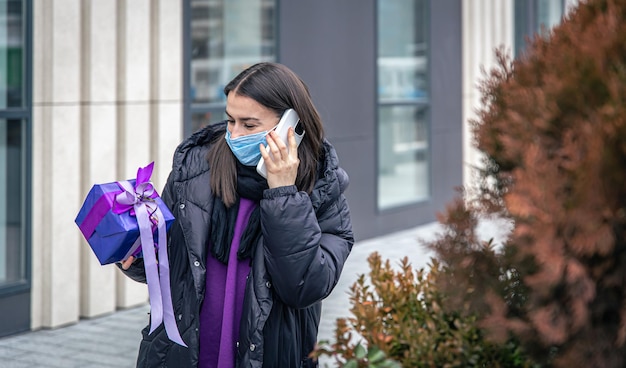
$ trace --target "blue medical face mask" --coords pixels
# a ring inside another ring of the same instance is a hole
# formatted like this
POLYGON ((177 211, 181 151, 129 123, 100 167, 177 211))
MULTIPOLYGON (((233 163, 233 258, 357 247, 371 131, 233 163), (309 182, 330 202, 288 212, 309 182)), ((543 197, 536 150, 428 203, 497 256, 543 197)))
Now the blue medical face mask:
POLYGON ((227 143, 233 153, 242 164, 248 166, 256 166, 260 160, 261 156, 259 145, 261 144, 267 145, 266 136, 268 131, 261 132, 242 136, 231 140, 231 133, 227 128, 225 138, 227 143))

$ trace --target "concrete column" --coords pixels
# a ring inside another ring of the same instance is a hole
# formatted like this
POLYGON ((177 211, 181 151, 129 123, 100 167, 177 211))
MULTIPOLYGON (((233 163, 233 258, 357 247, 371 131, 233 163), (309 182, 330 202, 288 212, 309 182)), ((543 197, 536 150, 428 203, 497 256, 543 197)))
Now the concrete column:
POLYGON ((126 277, 112 265, 101 266, 73 222, 87 193, 93 184, 134 178, 138 168, 155 161, 156 170, 152 178, 156 188, 161 189, 170 170, 173 151, 182 138, 182 2, 170 0, 124 0, 108 1, 86 0, 34 0, 33 83, 32 290, 31 328, 55 327, 75 322, 81 317, 91 317, 148 302, 147 287, 126 277))
POLYGON ((153 12, 155 26, 152 34, 155 39, 153 43, 153 59, 159 62, 153 66, 152 81, 152 100, 156 102, 152 111, 155 144, 152 148, 152 152, 155 162, 155 171, 153 178, 156 187, 161 191, 165 183, 171 168, 173 154, 175 149, 182 139, 182 72, 183 68, 182 51, 182 29, 183 25, 182 2, 166 0, 159 0, 156 4, 156 8, 153 12), (176 74, 171 71, 181 71, 176 74))
POLYGON ((50 13, 50 3, 43 0, 34 0, 33 5, 33 87, 32 96, 33 100, 32 115, 32 199, 31 216, 32 220, 31 249, 32 266, 31 277, 31 329, 37 329, 43 326, 44 300, 43 281, 44 277, 43 260, 43 247, 44 231, 41 227, 43 223, 43 183, 44 151, 43 147, 44 137, 43 133, 45 125, 43 121, 50 121, 47 116, 49 108, 42 106, 42 102, 49 99, 50 71, 50 64, 46 62, 51 52, 50 41, 50 34, 51 26, 49 18, 42 15, 50 13))
MULTIPOLYGON (((119 102, 117 114, 118 132, 118 159, 117 176, 126 179, 136 177, 137 169, 145 166, 154 160, 150 154, 152 127, 150 113, 150 72, 153 62, 151 52, 151 9, 153 2, 149 0, 119 0, 118 5, 118 72, 117 87, 119 102)), ((147 285, 134 282, 118 271, 117 278, 117 306, 123 308, 147 302, 147 285)))
POLYGON ((463 151, 464 164, 463 175, 463 184, 467 187, 472 185, 476 172, 475 168, 481 166, 481 154, 474 146, 474 139, 469 121, 476 118, 475 109, 480 106, 480 95, 477 86, 485 77, 483 70, 488 72, 495 64, 495 49, 503 46, 509 53, 513 53, 514 21, 513 16, 514 4, 512 0, 471 0, 463 2, 463 140, 464 144, 463 151))
POLYGON ((33 270, 32 327, 54 327, 74 322, 78 319, 79 299, 80 239, 73 222, 81 201, 80 181, 78 171, 80 167, 80 106, 80 8, 77 2, 70 0, 60 0, 52 2, 42 0, 34 2, 34 17, 35 39, 33 54, 34 93, 33 112, 34 131, 33 180, 33 270))
MULTIPOLYGON (((82 158, 81 167, 81 192, 84 198, 93 185, 97 183, 104 183, 116 180, 117 145, 116 102, 116 83, 117 79, 116 60, 116 1, 105 1, 90 0, 82 2, 82 53, 81 74, 82 78, 81 133, 82 158)), ((80 316, 85 317, 92 317, 116 311, 116 288, 115 273, 120 271, 113 265, 101 266, 86 241, 82 238, 80 270, 80 316)))
MULTIPOLYGON (((120 159, 118 173, 125 177, 134 177, 137 168, 155 162, 152 181, 160 193, 170 171, 173 152, 181 140, 182 124, 182 2, 165 0, 153 1, 121 0, 119 9, 118 76, 118 92, 121 101, 118 111, 118 138, 121 143, 118 152, 120 159)), ((118 277, 117 303, 119 307, 126 307, 147 301, 146 286, 131 281, 120 273, 118 277)))

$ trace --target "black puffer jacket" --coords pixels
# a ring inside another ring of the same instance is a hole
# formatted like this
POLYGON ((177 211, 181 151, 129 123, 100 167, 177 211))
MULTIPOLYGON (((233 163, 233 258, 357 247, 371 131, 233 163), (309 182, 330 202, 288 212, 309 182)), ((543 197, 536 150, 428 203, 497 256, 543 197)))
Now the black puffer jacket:
MULTIPOLYGON (((261 211, 262 236, 252 260, 252 268, 247 281, 237 354, 237 367, 311 367, 315 365, 306 357, 316 343, 321 310, 321 300, 328 296, 336 284, 354 241, 348 205, 343 193, 348 184, 348 176, 338 165, 338 157, 329 142, 324 142, 325 159, 321 164, 320 176, 311 195, 297 190, 295 186, 267 189, 260 203, 261 211)), ((198 362, 198 335, 200 306, 204 298, 209 217, 214 198, 209 186, 210 169, 206 160, 209 142, 225 133, 225 123, 220 123, 206 128, 194 134, 180 145, 175 152, 173 167, 161 197, 172 211, 176 219, 169 232, 168 243, 173 304, 180 334, 189 348, 182 347, 169 340, 162 325, 149 336, 144 328, 137 367, 196 367, 198 362)), ((125 273, 134 280, 145 282, 143 264, 140 258, 125 273)))

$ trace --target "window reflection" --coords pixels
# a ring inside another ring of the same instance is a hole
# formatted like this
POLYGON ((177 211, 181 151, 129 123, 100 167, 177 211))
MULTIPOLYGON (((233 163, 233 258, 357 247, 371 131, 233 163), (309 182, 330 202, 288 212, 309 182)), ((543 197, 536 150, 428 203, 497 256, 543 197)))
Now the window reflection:
POLYGON ((515 0, 515 53, 519 56, 527 46, 527 39, 531 39, 536 34, 541 34, 544 29, 548 30, 559 24, 562 18, 565 8, 563 0, 515 0))
POLYGON ((0 108, 15 107, 22 107, 23 101, 23 54, 24 38, 22 8, 22 1, 18 0, 10 1, 0 1, 0 108))
POLYGON ((24 2, 20 0, 0 0, 0 112, 6 112, 10 107, 14 115, 20 118, 0 119, 0 291, 26 282, 26 253, 24 213, 25 156, 24 147, 26 126, 29 121, 21 119, 27 115, 24 96, 25 90, 24 74, 25 44, 25 33, 24 2))
POLYGON ((226 115, 223 108, 219 109, 212 109, 196 113, 192 113, 191 116, 193 126, 200 128, 208 125, 212 123, 221 121, 226 120, 226 115))
POLYGON ((379 190, 378 201, 379 210, 429 199, 429 154, 427 114, 428 107, 422 106, 403 106, 379 106, 378 157, 379 162, 378 183, 379 190))
POLYGON ((535 31, 540 32, 542 25, 549 29, 560 23, 563 12, 564 5, 562 1, 548 0, 537 0, 537 25, 535 31))
POLYGON ((22 236, 23 230, 22 212, 23 204, 22 194, 23 152, 23 120, 10 120, 0 119, 0 199, 0 248, 0 287, 25 280, 25 255, 22 236))
POLYGON ((225 105, 224 87, 233 77, 246 68, 260 61, 274 61, 276 39, 275 0, 228 1, 224 0, 194 0, 190 1, 191 31, 190 91, 192 107, 194 114, 192 121, 192 131, 196 130, 206 123, 205 117, 215 117, 219 115, 208 111, 223 110, 225 105), (201 113, 195 114, 199 110, 207 110, 208 116, 200 117, 201 113))
POLYGON ((422 201, 428 199, 430 191, 429 156, 429 82, 428 9, 426 0, 378 0, 378 9, 378 142, 378 209, 385 209, 422 201))

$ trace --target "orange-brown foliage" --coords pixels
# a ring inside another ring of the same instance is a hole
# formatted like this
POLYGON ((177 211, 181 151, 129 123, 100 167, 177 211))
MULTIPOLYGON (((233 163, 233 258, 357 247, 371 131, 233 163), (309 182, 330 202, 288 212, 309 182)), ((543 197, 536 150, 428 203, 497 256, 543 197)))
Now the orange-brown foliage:
POLYGON ((476 249, 477 241, 471 237, 473 225, 467 220, 476 217, 481 210, 458 202, 440 219, 450 228, 450 233, 433 244, 441 259, 453 269, 449 292, 456 290, 464 302, 473 304, 483 316, 482 325, 493 332, 493 337, 515 336, 523 341, 530 352, 556 366, 626 366, 626 25, 626 0, 594 0, 581 3, 561 24, 543 36, 537 36, 522 57, 511 62, 501 50, 497 52, 499 64, 481 84, 482 106, 473 125, 477 147, 487 155, 482 198, 477 203, 510 218, 515 225, 499 261, 485 261, 476 249), (479 277, 475 268, 472 274, 467 268, 481 265, 492 272, 479 277), (504 274, 519 277, 513 293, 504 274))

